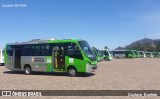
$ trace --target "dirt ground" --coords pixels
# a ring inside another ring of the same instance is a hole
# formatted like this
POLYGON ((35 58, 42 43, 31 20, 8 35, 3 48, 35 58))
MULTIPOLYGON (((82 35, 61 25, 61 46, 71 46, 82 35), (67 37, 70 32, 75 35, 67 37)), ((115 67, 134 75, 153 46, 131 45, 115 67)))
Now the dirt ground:
POLYGON ((0 66, 0 89, 3 90, 160 90, 160 58, 139 58, 135 59, 114 59, 111 61, 103 61, 98 63, 98 68, 96 72, 92 74, 82 75, 78 77, 69 77, 64 73, 35 73, 31 75, 25 75, 24 72, 14 71, 7 70, 4 66, 0 66))

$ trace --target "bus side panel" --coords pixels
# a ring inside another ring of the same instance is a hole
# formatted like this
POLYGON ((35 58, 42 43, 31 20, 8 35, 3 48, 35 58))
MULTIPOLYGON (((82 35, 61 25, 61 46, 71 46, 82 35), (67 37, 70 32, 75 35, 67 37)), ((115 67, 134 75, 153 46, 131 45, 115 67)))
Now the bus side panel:
POLYGON ((70 66, 74 66, 77 70, 77 72, 86 72, 86 70, 85 61, 81 59, 73 58, 66 56, 65 57, 65 63, 66 69, 67 71, 67 67, 70 66))
POLYGON ((6 55, 6 59, 4 60, 6 60, 5 67, 8 69, 12 69, 10 70, 14 69, 13 60, 13 56, 10 56, 6 55))
POLYGON ((21 56, 21 70, 24 70, 24 66, 26 65, 30 65, 33 72, 34 71, 40 71, 45 72, 46 70, 46 56, 21 56))
POLYGON ((0 63, 4 63, 2 61, 3 59, 2 50, 0 50, 0 63))
POLYGON ((52 65, 53 61, 52 56, 46 56, 46 72, 53 72, 53 68, 52 65))
POLYGON ((126 56, 123 54, 115 54, 115 58, 118 58, 116 57, 120 58, 124 58, 126 56))

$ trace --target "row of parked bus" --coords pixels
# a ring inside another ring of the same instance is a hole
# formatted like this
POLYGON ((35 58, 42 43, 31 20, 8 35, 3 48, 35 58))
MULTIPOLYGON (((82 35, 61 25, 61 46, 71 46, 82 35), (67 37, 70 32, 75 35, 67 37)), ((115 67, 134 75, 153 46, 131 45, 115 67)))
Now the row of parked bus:
POLYGON ((109 61, 113 58, 111 52, 109 50, 105 49, 98 49, 94 47, 92 47, 94 54, 95 52, 96 58, 98 62, 104 60, 108 60, 109 61))
POLYGON ((97 49, 93 47, 94 48, 92 48, 97 57, 97 61, 108 60, 109 61, 114 58, 118 59, 125 58, 141 58, 150 57, 151 58, 156 57, 160 57, 160 52, 148 52, 133 50, 116 50, 110 51, 107 49, 97 49))
POLYGON ((156 57, 160 57, 160 53, 158 52, 148 52, 133 50, 114 50, 116 51, 112 51, 112 53, 115 59, 116 58, 141 58, 150 57, 151 58, 156 57))
POLYGON ((33 72, 65 72, 70 76, 76 76, 78 72, 79 73, 89 73, 94 72, 97 68, 97 61, 107 60, 111 60, 113 58, 125 58, 144 57, 149 55, 148 53, 144 54, 144 52, 132 51, 125 50, 121 51, 110 51, 106 49, 101 49, 91 48, 89 44, 85 40, 69 39, 65 39, 59 40, 51 39, 43 40, 39 39, 35 39, 30 41, 24 42, 8 43, 5 48, 4 51, 2 49, 0 54, 3 55, 4 52, 4 63, 6 68, 12 70, 18 70, 23 71, 27 74, 31 74, 33 72))

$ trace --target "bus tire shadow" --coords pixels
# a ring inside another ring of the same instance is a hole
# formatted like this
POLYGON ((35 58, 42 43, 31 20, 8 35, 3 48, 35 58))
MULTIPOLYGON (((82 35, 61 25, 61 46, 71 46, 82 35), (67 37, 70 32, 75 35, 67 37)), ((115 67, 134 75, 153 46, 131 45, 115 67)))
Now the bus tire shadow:
MULTIPOLYGON (((31 72, 33 73, 29 75, 33 75, 46 76, 65 76, 68 77, 66 76, 70 77, 66 74, 68 73, 54 72, 48 72, 50 73, 42 72, 31 72)), ((15 70, 13 71, 5 71, 2 73, 7 74, 18 74, 27 75, 23 72, 25 71, 19 71, 15 70)), ((95 75, 96 74, 90 73, 78 73, 76 77, 90 77, 95 75)))
POLYGON ((7 74, 24 74, 24 72, 23 71, 19 71, 13 70, 15 71, 5 71, 2 73, 7 74))
POLYGON ((80 73, 76 76, 79 77, 90 77, 96 75, 93 73, 80 73))

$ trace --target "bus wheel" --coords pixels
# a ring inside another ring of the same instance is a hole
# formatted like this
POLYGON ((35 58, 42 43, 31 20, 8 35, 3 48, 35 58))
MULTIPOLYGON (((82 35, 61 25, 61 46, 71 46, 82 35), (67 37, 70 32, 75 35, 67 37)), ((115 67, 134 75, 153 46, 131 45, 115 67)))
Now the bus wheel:
POLYGON ((74 77, 78 74, 77 73, 75 68, 68 68, 67 75, 68 73, 68 76, 74 77))
POLYGON ((29 75, 30 73, 31 75, 32 70, 31 72, 31 67, 30 66, 26 66, 25 69, 25 74, 29 75))

